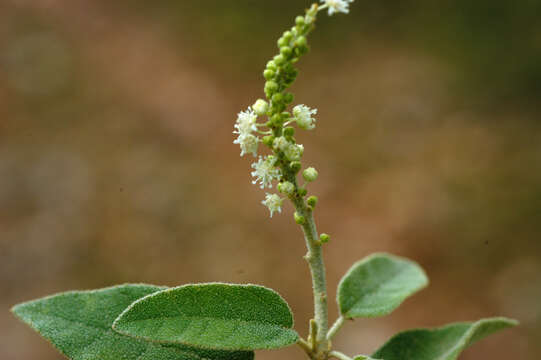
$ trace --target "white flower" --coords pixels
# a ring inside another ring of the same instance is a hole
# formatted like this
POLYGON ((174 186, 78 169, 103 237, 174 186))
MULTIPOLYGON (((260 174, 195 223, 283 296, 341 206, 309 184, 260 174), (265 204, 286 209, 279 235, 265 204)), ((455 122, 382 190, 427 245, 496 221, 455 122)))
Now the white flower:
POLYGON ((339 12, 345 13, 349 13, 349 4, 353 2, 355 0, 321 0, 322 3, 325 3, 325 5, 328 9, 328 15, 332 15, 339 12))
POLYGON ((311 116, 317 114, 317 109, 311 109, 307 106, 303 105, 298 105, 293 108, 293 112, 294 118, 296 122, 299 127, 305 130, 310 130, 315 128, 315 119, 311 116))
POLYGON ((284 199, 279 196, 276 194, 271 194, 267 193, 266 196, 265 200, 261 201, 263 205, 267 206, 270 212, 270 217, 272 218, 274 212, 278 212, 281 213, 281 207, 283 203, 284 199))
POLYGON ((240 156, 244 156, 246 154, 252 153, 255 158, 257 155, 257 151, 259 143, 259 138, 251 134, 247 134, 245 135, 239 135, 239 137, 232 143, 237 144, 239 144, 241 148, 241 152, 240 156))
POLYGON ((303 155, 304 149, 303 145, 290 144, 287 148, 284 153, 287 159, 291 161, 299 161, 303 155))
POLYGON ((239 138, 246 135, 251 134, 252 131, 256 131, 257 129, 256 123, 257 119, 257 114, 249 107, 247 111, 239 112, 237 120, 235 125, 236 131, 232 132, 240 135, 239 138))
POLYGON ((277 159, 272 155, 265 158, 259 157, 258 162, 252 164, 252 168, 255 170, 250 174, 256 179, 251 182, 254 184, 260 182, 260 186, 262 189, 266 187, 272 188, 272 181, 279 178, 281 174, 279 169, 275 168, 275 166, 277 159))

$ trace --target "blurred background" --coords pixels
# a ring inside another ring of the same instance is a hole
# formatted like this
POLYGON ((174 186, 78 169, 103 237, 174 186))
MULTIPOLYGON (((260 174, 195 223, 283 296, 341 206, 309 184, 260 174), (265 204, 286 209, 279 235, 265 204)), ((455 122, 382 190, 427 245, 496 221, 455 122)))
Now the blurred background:
MULTIPOLYGON (((302 0, 168 1, 0 0, 0 358, 5 360, 62 359, 50 346, 8 312, 15 303, 66 290, 98 288, 126 282, 144 282, 171 286, 194 282, 220 281, 263 284, 280 292, 294 308, 297 329, 305 336, 312 309, 310 275, 302 256, 305 252, 300 230, 293 222, 291 205, 271 220, 261 202, 265 193, 250 183, 251 158, 241 158, 232 133, 236 114, 262 96, 264 63, 276 53, 276 40, 310 2, 302 0)), ((321 198, 316 214, 319 230, 333 235, 326 251, 330 297, 334 298, 339 279, 353 262, 376 250, 411 257, 422 264, 431 278, 431 286, 411 299, 389 317, 347 323, 334 344, 347 354, 370 353, 396 331, 503 314, 521 320, 521 327, 491 337, 465 352, 461 359, 541 359, 541 0, 447 0, 355 1, 348 16, 321 17, 310 41, 313 50, 299 62, 301 72, 293 88, 297 101, 319 109, 316 131, 299 133, 297 139, 306 146, 304 165, 317 167, 321 176, 308 190, 321 198)), ((304 353, 295 348, 257 354, 259 359, 301 359, 304 353)), ((336 305, 330 302, 331 322, 337 317, 336 305)))

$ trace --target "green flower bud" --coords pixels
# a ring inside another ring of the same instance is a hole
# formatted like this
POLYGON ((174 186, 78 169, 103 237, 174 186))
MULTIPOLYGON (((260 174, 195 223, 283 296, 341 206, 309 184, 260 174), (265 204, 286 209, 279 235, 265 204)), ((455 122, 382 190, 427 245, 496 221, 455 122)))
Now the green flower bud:
POLYGON ((295 187, 293 183, 286 181, 285 182, 279 183, 277 187, 279 192, 290 196, 294 194, 295 190, 295 187))
POLYGON ((304 25, 305 21, 304 17, 302 16, 297 16, 295 20, 296 24, 300 26, 304 25))
POLYGON ((273 142, 273 148, 277 150, 284 151, 286 151, 290 144, 285 137, 281 136, 276 138, 275 139, 273 142))
POLYGON ((257 115, 265 115, 268 110, 268 104, 265 100, 261 99, 258 99, 254 104, 252 107, 254 111, 257 115))
POLYGON ((280 50, 281 56, 282 54, 285 58, 289 58, 292 53, 293 52, 291 48, 287 46, 282 46, 280 50))
POLYGON ((278 85, 275 81, 269 80, 271 81, 267 81, 265 85, 265 92, 272 95, 273 94, 277 91, 278 91, 279 86, 278 85))
POLYGON ((285 137, 290 137, 294 136, 295 130, 293 127, 286 127, 283 129, 283 133, 285 137))
POLYGON ((323 233, 321 234, 320 235, 320 239, 321 243, 328 243, 330 240, 330 235, 323 233))
POLYGON ((307 203, 310 207, 315 208, 316 204, 317 206, 318 198, 315 196, 311 196, 307 199, 307 203))
POLYGON ((281 103, 283 100, 283 95, 281 93, 277 93, 273 95, 272 98, 273 103, 281 103))
POLYGON ((266 145, 270 147, 272 147, 274 140, 274 136, 270 135, 263 137, 262 142, 266 145))
POLYGON ((307 46, 307 40, 305 36, 301 36, 297 38, 295 42, 295 46, 302 48, 308 47, 307 46))
POLYGON ((298 161, 292 161, 289 166, 292 171, 294 171, 295 174, 299 172, 302 166, 300 162, 298 161))
POLYGON ((271 80, 275 75, 275 71, 274 71, 270 69, 266 69, 263 73, 264 78, 267 80, 271 80))
POLYGON ((284 153, 287 159, 291 161, 296 161, 300 160, 303 154, 304 150, 304 149, 303 145, 297 144, 290 144, 284 151, 284 153))
POLYGON ((273 59, 275 63, 279 66, 285 63, 285 58, 281 53, 280 55, 276 55, 273 59))
POLYGON ((276 125, 281 125, 282 123, 282 119, 280 115, 278 114, 274 114, 271 119, 272 123, 276 125))
POLYGON ((298 190, 299 195, 302 197, 306 196, 307 195, 307 191, 304 187, 300 187, 298 190))
POLYGON ((277 70, 277 66, 275 62, 273 60, 269 60, 271 61, 267 62, 266 68, 269 70, 273 70, 273 71, 277 70))
POLYGON ((282 37, 278 40, 277 44, 279 48, 289 45, 289 41, 283 37, 282 37))
POLYGON ((297 212, 295 212, 294 215, 295 222, 300 225, 303 225, 306 221, 304 217, 297 212))
POLYGON ((306 182, 312 182, 316 180, 318 176, 318 173, 316 169, 312 167, 310 167, 304 170, 302 175, 306 182))
POLYGON ((292 103, 294 99, 294 95, 291 93, 286 93, 284 96, 284 101, 288 104, 292 103))
POLYGON ((290 31, 285 31, 287 32, 284 32, 283 37, 287 42, 288 40, 288 42, 292 40, 293 36, 293 35, 290 31))

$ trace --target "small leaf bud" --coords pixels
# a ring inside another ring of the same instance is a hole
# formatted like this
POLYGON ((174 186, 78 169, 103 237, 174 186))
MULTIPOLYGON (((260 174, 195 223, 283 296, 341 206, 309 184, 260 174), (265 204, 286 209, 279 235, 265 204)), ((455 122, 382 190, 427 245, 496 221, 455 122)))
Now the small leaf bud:
POLYGON ((321 234, 320 235, 320 239, 321 243, 328 243, 330 240, 330 235, 323 233, 321 234))
POLYGON ((270 147, 272 147, 274 139, 274 136, 270 135, 263 137, 262 142, 266 145, 270 147))
POLYGON ((258 99, 254 104, 252 107, 254 111, 257 115, 265 115, 265 114, 268 110, 268 104, 265 100, 261 99, 258 99))
POLYGON ((286 182, 279 183, 277 187, 280 192, 282 193, 290 196, 294 194, 295 190, 295 188, 294 184, 288 181, 284 181, 286 182))
POLYGON ((318 175, 318 173, 316 169, 312 167, 310 167, 304 170, 302 175, 305 181, 310 182, 314 181, 317 179, 318 175))
POLYGON ((283 129, 283 133, 285 137, 290 137, 294 136, 295 132, 295 129, 292 127, 286 127, 283 129))
POLYGON ((294 215, 295 222, 300 225, 302 225, 304 224, 306 220, 305 220, 304 216, 301 215, 297 212, 295 212, 294 215))
POLYGON ((275 71, 270 69, 266 69, 263 73, 264 78, 267 80, 271 80, 275 75, 275 71))
POLYGON ((305 21, 304 17, 302 16, 297 16, 295 20, 296 24, 300 26, 304 25, 305 21))
POLYGON ((289 166, 290 166, 290 169, 296 173, 298 173, 300 170, 302 166, 300 162, 298 161, 292 161, 289 166))
POLYGON ((315 196, 311 196, 307 199, 307 203, 310 207, 315 208, 316 204, 317 206, 318 198, 315 196))

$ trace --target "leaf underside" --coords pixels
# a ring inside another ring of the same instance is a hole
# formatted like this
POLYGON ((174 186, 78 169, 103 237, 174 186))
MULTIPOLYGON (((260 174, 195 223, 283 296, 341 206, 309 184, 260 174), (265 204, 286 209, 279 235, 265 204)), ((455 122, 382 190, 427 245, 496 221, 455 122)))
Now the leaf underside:
POLYGON ((114 330, 124 334, 153 341, 167 343, 176 343, 212 349, 233 350, 250 350, 279 348, 294 344, 298 339, 298 334, 292 329, 293 319, 289 306, 276 292, 260 286, 252 285, 238 285, 215 283, 206 284, 188 285, 165 290, 146 297, 132 304, 113 324, 114 330))
POLYGON ((434 329, 418 329, 406 331, 398 334, 393 337, 376 352, 372 356, 376 358, 381 358, 385 360, 456 360, 462 351, 475 342, 495 332, 518 325, 516 321, 504 318, 491 318, 473 322, 457 323, 434 329))
POLYGON ((367 317, 376 317, 386 315, 393 311, 409 296, 423 288, 428 284, 428 279, 421 267, 412 261, 407 259, 387 254, 373 254, 353 265, 340 282, 338 289, 337 300, 341 314, 346 318, 367 317))
POLYGON ((128 284, 94 291, 76 291, 63 293, 17 305, 12 310, 15 315, 35 330, 70 360, 203 360, 252 360, 254 356, 253 352, 237 352, 202 350, 180 345, 165 345, 147 342, 118 334, 112 330, 112 324, 116 317, 135 300, 165 288, 148 285, 132 285, 128 284))

